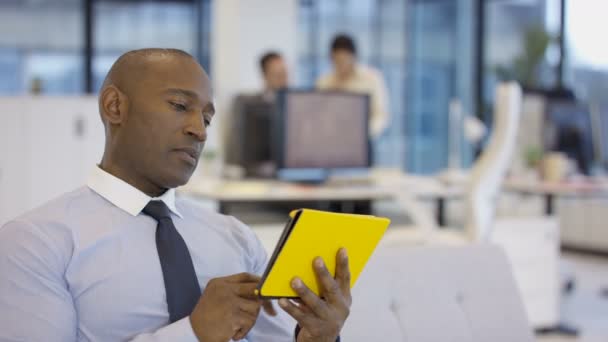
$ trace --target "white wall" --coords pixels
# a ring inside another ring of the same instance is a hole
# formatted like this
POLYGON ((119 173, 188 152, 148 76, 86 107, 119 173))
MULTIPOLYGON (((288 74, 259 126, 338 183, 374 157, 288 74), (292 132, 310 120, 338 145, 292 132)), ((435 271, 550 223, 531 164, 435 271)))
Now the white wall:
POLYGON ((24 96, 22 97, 0 97, 0 175, 0 226, 7 221, 60 195, 84 185, 94 165, 101 160, 104 142, 104 131, 98 112, 97 98, 95 96, 67 97, 24 96))
POLYGON ((262 86, 262 81, 258 65, 258 60, 264 52, 271 49, 279 51, 285 56, 290 67, 290 75, 294 76, 296 72, 295 68, 297 41, 297 8, 298 4, 296 0, 220 0, 213 3, 211 48, 212 58, 211 74, 215 92, 217 112, 217 116, 213 126, 207 148, 218 148, 219 144, 222 121, 222 116, 226 116, 230 108, 231 102, 235 95, 241 92, 254 92, 260 90, 262 86))

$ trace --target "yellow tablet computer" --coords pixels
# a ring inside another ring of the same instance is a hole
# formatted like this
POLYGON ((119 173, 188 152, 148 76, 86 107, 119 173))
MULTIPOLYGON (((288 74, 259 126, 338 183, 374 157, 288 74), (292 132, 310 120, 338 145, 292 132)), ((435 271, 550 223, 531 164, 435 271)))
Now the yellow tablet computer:
POLYGON ((335 276, 336 260, 336 255, 340 248, 345 247, 348 253, 352 287, 391 222, 389 219, 375 216, 336 213, 305 209, 301 209, 293 212, 279 240, 258 287, 258 295, 263 298, 298 298, 297 294, 290 286, 291 280, 297 276, 314 292, 319 295, 320 291, 313 269, 313 259, 318 256, 322 257, 330 273, 335 276))

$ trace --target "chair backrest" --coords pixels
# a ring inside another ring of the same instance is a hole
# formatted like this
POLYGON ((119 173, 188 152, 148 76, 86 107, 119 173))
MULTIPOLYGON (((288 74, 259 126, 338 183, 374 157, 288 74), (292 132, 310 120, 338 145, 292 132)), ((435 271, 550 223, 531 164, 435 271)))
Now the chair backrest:
POLYGON ((533 342, 532 332, 507 259, 500 248, 487 244, 475 244, 464 247, 429 246, 419 247, 395 246, 383 244, 375 253, 353 288, 353 307, 341 335, 345 341, 358 342, 378 341, 471 342, 533 342))
POLYGON ((509 166, 512 161, 515 148, 521 112, 522 98, 521 86, 514 82, 500 84, 496 90, 496 100, 494 114, 494 125, 492 134, 485 150, 475 163, 472 169, 467 193, 466 204, 465 229, 468 236, 472 241, 488 240, 495 212, 498 194, 509 166))

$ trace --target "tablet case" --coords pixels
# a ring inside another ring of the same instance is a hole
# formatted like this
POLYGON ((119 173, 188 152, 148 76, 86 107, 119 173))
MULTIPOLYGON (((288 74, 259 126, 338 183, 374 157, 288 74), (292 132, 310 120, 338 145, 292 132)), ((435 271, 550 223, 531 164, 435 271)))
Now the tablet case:
POLYGON ((352 287, 391 222, 389 219, 376 216, 337 213, 306 209, 299 209, 290 214, 291 219, 287 223, 258 286, 258 295, 263 298, 298 298, 297 293, 291 288, 290 283, 293 278, 297 276, 314 292, 319 295, 320 291, 313 268, 313 259, 318 256, 322 257, 330 273, 335 276, 336 260, 336 255, 341 247, 347 248, 352 287))

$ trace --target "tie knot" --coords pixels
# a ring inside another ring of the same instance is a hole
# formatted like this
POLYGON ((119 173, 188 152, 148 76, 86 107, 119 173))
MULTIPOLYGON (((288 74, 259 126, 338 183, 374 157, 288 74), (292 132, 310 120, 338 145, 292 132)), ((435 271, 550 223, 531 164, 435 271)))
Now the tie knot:
POLYGON ((163 218, 171 218, 169 209, 163 201, 155 200, 148 203, 143 210, 143 213, 153 218, 158 221, 163 218))

